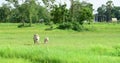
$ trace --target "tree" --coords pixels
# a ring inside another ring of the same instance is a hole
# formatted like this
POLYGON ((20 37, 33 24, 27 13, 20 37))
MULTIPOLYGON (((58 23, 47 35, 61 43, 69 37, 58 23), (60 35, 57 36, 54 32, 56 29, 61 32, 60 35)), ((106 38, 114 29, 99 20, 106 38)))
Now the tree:
POLYGON ((105 14, 106 10, 106 6, 104 5, 103 5, 97 9, 98 15, 98 21, 100 21, 101 22, 106 20, 106 15, 105 14))
POLYGON ((45 6, 50 10, 54 4, 55 0, 42 0, 45 6))
POLYGON ((37 15, 38 11, 36 6, 37 6, 35 2, 35 0, 27 0, 26 3, 28 3, 29 7, 28 5, 29 18, 30 22, 29 26, 33 26, 32 25, 33 16, 35 18, 37 18, 37 15))
POLYGON ((1 8, 0 6, 0 20, 3 22, 8 22, 10 17, 11 11, 10 13, 11 7, 9 5, 5 4, 3 4, 1 8))
POLYGON ((78 0, 70 0, 71 2, 71 7, 68 12, 65 12, 64 9, 58 8, 57 7, 58 11, 55 13, 58 15, 55 15, 59 17, 57 19, 61 17, 60 16, 63 16, 64 15, 65 16, 67 16, 67 18, 69 18, 68 21, 64 21, 60 24, 58 28, 61 29, 70 29, 78 31, 80 31, 84 28, 83 25, 85 20, 89 22, 89 24, 92 18, 93 20, 93 15, 92 11, 93 13, 92 4, 85 2, 81 2, 78 0), (60 15, 59 14, 61 10, 64 10, 62 11, 66 13, 69 15, 67 15, 63 13, 62 14, 63 15, 60 15), (70 22, 69 20, 70 18, 70 22))
POLYGON ((68 10, 66 7, 66 4, 62 5, 60 4, 58 5, 54 5, 52 11, 51 9, 51 14, 53 18, 52 19, 55 24, 58 23, 62 23, 66 21, 67 21, 69 11, 68 10))
POLYGON ((78 13, 78 16, 76 17, 78 22, 81 24, 79 25, 83 25, 84 22, 82 21, 86 21, 84 20, 88 21, 89 25, 91 21, 92 18, 93 20, 93 15, 91 11, 87 6, 86 8, 82 8, 78 13))
POLYGON ((20 6, 19 5, 19 0, 4 0, 7 1, 12 4, 14 5, 14 7, 20 6))
POLYGON ((113 6, 113 1, 109 0, 106 4, 106 18, 107 22, 111 21, 112 15, 112 11, 111 13, 113 6))
POLYGON ((112 17, 117 18, 119 21, 120 19, 120 7, 116 7, 116 5, 112 10, 112 17))
MULTIPOLYGON (((16 9, 17 13, 18 12, 20 13, 16 15, 19 15, 19 18, 23 19, 21 21, 23 22, 23 26, 27 17, 27 21, 29 21, 30 24, 28 25, 31 26, 33 21, 38 21, 39 19, 38 15, 41 16, 38 14, 41 14, 37 12, 41 12, 40 11, 39 7, 40 9, 39 5, 40 6, 37 0, 23 0, 23 3, 22 4, 18 3, 21 1, 19 0, 5 0, 7 1, 12 4, 13 4, 15 9, 16 9), (18 10, 18 11, 17 12, 17 10, 18 10), (28 19, 28 18, 29 18, 30 19, 28 19)), ((54 2, 54 0, 42 0, 43 2, 46 6, 47 8, 48 4, 49 6, 51 2, 54 2)), ((14 15, 16 14, 14 13, 13 13, 14 15)))
POLYGON ((93 12, 92 6, 93 5, 84 1, 80 3, 79 0, 75 0, 77 1, 72 1, 73 3, 70 10, 72 11, 71 15, 72 15, 71 19, 72 17, 72 20, 79 22, 80 25, 82 25, 84 20, 87 20, 88 22, 92 21, 90 20, 93 19, 92 10, 93 12), (83 18, 83 16, 84 16, 84 17, 83 18))
POLYGON ((106 5, 103 5, 97 9, 98 13, 98 20, 99 22, 104 21, 110 22, 112 18, 117 18, 119 21, 120 17, 119 14, 120 16, 120 7, 118 7, 114 6, 113 2, 110 0, 107 2, 106 1, 106 5))
POLYGON ((70 11, 70 16, 72 21, 74 21, 73 15, 74 13, 74 1, 72 0, 70 0, 71 4, 70 11))
POLYGON ((24 3, 15 9, 18 10, 18 14, 17 14, 19 19, 23 24, 21 25, 25 26, 25 23, 26 21, 29 22, 29 18, 28 20, 29 16, 29 4, 27 3, 24 3))

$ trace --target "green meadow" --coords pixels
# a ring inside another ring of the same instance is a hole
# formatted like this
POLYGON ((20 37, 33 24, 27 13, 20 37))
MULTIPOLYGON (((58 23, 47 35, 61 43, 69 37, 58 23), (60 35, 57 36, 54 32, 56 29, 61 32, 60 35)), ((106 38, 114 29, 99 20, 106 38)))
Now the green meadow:
MULTIPOLYGON (((57 29, 49 30, 44 30, 50 27, 42 24, 33 24, 32 27, 26 27, 20 28, 16 27, 20 24, 12 23, 0 23, 0 63, 120 63, 120 24, 108 23, 96 23, 89 25, 85 24, 84 27, 88 28, 88 31, 83 31, 79 32, 71 30, 61 30, 57 29), (34 45, 33 40, 33 35, 36 33, 40 35, 40 44, 36 45, 34 45), (44 44, 43 42, 45 37, 49 37, 50 40, 49 40, 48 44, 44 44)), ((55 26, 54 27, 55 29, 55 26)))

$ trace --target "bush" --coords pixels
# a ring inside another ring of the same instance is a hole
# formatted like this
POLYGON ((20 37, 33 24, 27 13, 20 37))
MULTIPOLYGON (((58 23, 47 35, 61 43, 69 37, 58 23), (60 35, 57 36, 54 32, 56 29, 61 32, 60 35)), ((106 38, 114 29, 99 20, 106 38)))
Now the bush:
POLYGON ((76 31, 82 31, 83 30, 83 26, 81 25, 77 22, 73 22, 73 28, 72 29, 76 31))
POLYGON ((120 23, 120 21, 119 19, 117 23, 120 23))
POLYGON ((119 56, 120 58, 120 45, 118 45, 114 47, 115 50, 113 54, 115 56, 119 56))
POLYGON ((64 29, 63 30, 67 29, 71 29, 76 31, 80 31, 84 30, 84 29, 83 25, 80 25, 79 22, 65 22, 61 24, 56 28, 60 29, 64 29))
POLYGON ((19 26, 18 24, 18 28, 20 28, 24 27, 24 24, 20 24, 19 26))
POLYGON ((63 23, 58 26, 58 29, 72 29, 72 23, 69 22, 65 22, 63 23))

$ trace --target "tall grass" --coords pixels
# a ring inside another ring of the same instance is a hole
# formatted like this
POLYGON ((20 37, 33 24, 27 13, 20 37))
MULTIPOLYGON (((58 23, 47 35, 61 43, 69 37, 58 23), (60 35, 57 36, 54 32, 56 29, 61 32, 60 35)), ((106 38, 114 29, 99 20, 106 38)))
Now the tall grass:
POLYGON ((0 63, 33 63, 28 60, 23 59, 19 58, 0 58, 0 63))
POLYGON ((10 47, 12 46, 4 46, 0 47, 0 56, 3 58, 19 58, 17 59, 21 58, 27 60, 29 60, 29 62, 38 63, 90 63, 88 62, 93 63, 97 63, 95 62, 100 63, 98 62, 103 63, 118 63, 120 62, 120 58, 119 57, 120 51, 115 49, 116 48, 107 48, 99 46, 89 48, 89 49, 69 48, 68 49, 64 48, 50 48, 42 46, 43 47, 39 46, 14 46, 10 47))
POLYGON ((120 34, 120 24, 108 24, 102 23, 87 25, 83 25, 87 28, 91 28, 90 29, 89 31, 77 32, 70 30, 61 30, 57 29, 49 31, 44 30, 49 27, 44 25, 38 24, 34 24, 33 27, 19 28, 17 28, 17 24, 18 26, 19 24, 8 23, 8 24, 1 23, 0 26, 0 62, 5 63, 119 63, 120 61, 120 44, 119 40, 120 34), (40 36, 40 43, 39 45, 35 45, 33 44, 33 40, 32 38, 34 33, 38 33, 40 36), (43 44, 44 37, 46 37, 47 35, 50 39, 49 43, 47 44, 43 44))

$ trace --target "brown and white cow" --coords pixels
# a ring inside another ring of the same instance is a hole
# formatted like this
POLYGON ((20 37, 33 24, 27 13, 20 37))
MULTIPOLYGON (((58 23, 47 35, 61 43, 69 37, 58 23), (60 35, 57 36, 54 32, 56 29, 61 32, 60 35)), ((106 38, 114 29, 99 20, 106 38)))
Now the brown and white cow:
POLYGON ((44 44, 48 43, 49 39, 49 37, 46 37, 44 40, 44 44))

